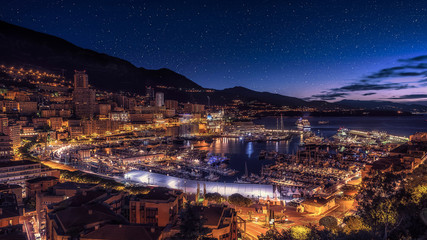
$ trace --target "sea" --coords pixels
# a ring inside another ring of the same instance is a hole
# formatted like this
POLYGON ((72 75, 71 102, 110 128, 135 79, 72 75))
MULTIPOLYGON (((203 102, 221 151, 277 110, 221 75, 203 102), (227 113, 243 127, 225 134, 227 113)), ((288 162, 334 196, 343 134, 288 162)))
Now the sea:
MULTIPOLYGON (((239 177, 245 174, 245 165, 247 165, 248 173, 260 174, 262 166, 268 164, 272 164, 273 160, 259 160, 258 157, 261 150, 271 151, 273 150, 282 153, 292 154, 297 152, 300 145, 300 137, 297 136, 288 141, 272 142, 246 142, 238 139, 230 138, 218 138, 207 147, 201 148, 213 154, 222 155, 230 159, 229 163, 229 167, 238 171, 236 175, 228 177, 222 177, 219 181, 233 182, 239 177)), ((394 135, 408 137, 417 132, 427 132, 427 115, 416 115, 414 116, 390 117, 310 117, 305 117, 311 124, 311 131, 320 136, 327 138, 331 137, 336 133, 339 128, 346 128, 350 129, 371 131, 373 130, 385 132, 394 135)), ((268 117, 254 120, 255 124, 263 125, 268 129, 277 129, 280 124, 281 119, 276 117, 268 117)), ((299 117, 283 117, 283 123, 284 129, 296 129, 295 123, 299 117)))

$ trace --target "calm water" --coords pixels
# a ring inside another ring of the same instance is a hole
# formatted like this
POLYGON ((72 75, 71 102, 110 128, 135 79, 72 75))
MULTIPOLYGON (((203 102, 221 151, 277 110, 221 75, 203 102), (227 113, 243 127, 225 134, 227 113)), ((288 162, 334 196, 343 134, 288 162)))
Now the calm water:
MULTIPOLYGON (((324 137, 330 137, 335 134, 340 127, 345 127, 350 129, 365 130, 369 131, 374 130, 384 131, 391 134, 401 136, 408 136, 417 132, 423 131, 427 131, 427 116, 421 115, 410 117, 307 117, 311 124, 313 132, 324 137), (329 121, 329 124, 319 124, 318 121, 329 121)), ((220 180, 224 181, 233 181, 239 176, 245 174, 245 161, 247 165, 249 173, 253 173, 260 174, 262 164, 271 164, 272 160, 257 160, 261 150, 269 151, 274 150, 280 153, 294 153, 297 151, 300 141, 299 137, 294 137, 292 140, 279 142, 265 142, 261 143, 253 142, 246 142, 236 139, 231 139, 223 138, 217 139, 208 147, 204 149, 216 154, 222 154, 230 158, 230 168, 240 171, 233 177, 225 177, 220 180)), ((261 124, 270 129, 276 129, 277 125, 277 121, 275 117, 270 117, 254 121, 255 124, 261 124)), ((298 117, 283 117, 284 129, 296 129, 295 123, 298 117)), ((280 117, 279 119, 279 128, 280 126, 280 117)))
MULTIPOLYGON (((337 130, 341 127, 352 129, 373 131, 372 130, 384 131, 391 134, 401 136, 408 136, 420 131, 427 131, 427 115, 419 115, 418 116, 404 117, 306 117, 310 122, 312 127, 312 131, 318 132, 324 136, 329 137, 335 134, 337 130), (328 121, 328 124, 319 124, 318 121, 328 121)), ((267 128, 276 129, 276 118, 271 117, 269 118, 265 118, 254 121, 257 124, 263 124, 267 128)), ((286 129, 295 129, 295 123, 298 118, 294 117, 284 117, 283 119, 284 125, 286 129)), ((280 125, 280 117, 279 119, 279 127, 280 125)))

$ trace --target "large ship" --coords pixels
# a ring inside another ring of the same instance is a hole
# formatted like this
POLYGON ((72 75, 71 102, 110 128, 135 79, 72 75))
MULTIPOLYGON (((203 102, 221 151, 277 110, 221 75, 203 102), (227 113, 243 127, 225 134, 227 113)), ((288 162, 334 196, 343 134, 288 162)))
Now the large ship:
POLYGON ((297 128, 302 130, 303 129, 310 129, 311 127, 310 123, 307 119, 299 118, 295 124, 297 125, 297 128))

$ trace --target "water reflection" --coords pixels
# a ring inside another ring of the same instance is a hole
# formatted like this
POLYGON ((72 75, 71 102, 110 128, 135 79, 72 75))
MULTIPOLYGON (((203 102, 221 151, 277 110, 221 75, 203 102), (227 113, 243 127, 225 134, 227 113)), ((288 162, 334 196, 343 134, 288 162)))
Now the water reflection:
POLYGON ((220 180, 234 181, 236 178, 245 174, 245 163, 246 161, 249 173, 260 174, 261 168, 264 165, 273 163, 273 160, 259 160, 259 154, 261 150, 270 151, 275 151, 281 153, 289 153, 296 152, 299 145, 299 137, 297 136, 290 141, 268 142, 247 142, 234 138, 218 138, 210 145, 201 149, 206 150, 213 154, 227 156, 230 160, 229 167, 238 171, 240 171, 235 176, 222 178, 220 180))
POLYGON ((251 142, 250 141, 247 145, 246 149, 246 153, 248 156, 248 158, 251 158, 251 154, 252 155, 254 151, 253 150, 253 143, 251 142))

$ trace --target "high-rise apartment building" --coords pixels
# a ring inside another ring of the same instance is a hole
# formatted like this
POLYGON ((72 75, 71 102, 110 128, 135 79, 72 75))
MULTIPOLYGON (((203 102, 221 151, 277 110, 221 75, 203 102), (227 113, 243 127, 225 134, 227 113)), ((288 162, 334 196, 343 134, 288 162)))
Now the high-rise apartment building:
POLYGON ((160 92, 157 92, 156 95, 155 101, 156 107, 160 107, 164 106, 164 93, 160 92))
POLYGON ((168 109, 176 109, 174 110, 178 109, 179 104, 178 101, 174 100, 165 100, 165 107, 168 109))
POLYGON ((88 82, 88 75, 84 72, 86 71, 75 71, 74 78, 74 89, 81 88, 87 88, 89 87, 88 82))
POLYGON ((12 142, 11 141, 8 135, 6 135, 2 133, 0 133, 0 162, 7 162, 12 160, 13 158, 12 142))
POLYGON ((75 71, 74 80, 74 90, 73 94, 74 112, 77 117, 82 118, 92 118, 95 112, 95 103, 96 105, 95 91, 89 88, 88 83, 88 75, 83 71, 75 71))

